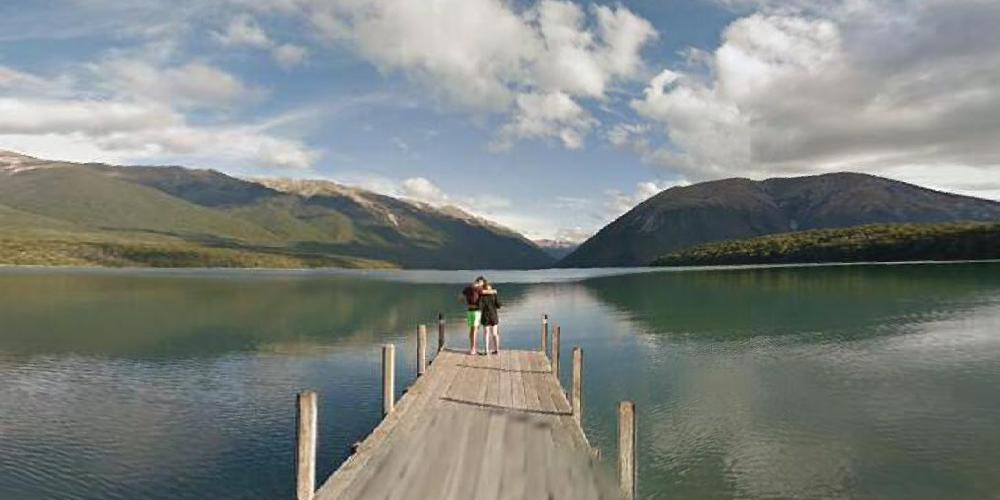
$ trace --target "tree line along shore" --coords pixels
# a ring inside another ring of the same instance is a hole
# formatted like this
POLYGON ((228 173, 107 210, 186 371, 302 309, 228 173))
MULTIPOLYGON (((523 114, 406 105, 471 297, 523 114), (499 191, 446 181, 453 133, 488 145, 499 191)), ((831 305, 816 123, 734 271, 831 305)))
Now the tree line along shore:
POLYGON ((1000 259, 1000 223, 979 223, 969 222, 934 224, 876 224, 845 228, 810 230, 762 236, 748 239, 717 242, 694 246, 656 258, 652 266, 684 266, 774 264, 841 262, 881 262, 937 260, 943 261, 1000 259))

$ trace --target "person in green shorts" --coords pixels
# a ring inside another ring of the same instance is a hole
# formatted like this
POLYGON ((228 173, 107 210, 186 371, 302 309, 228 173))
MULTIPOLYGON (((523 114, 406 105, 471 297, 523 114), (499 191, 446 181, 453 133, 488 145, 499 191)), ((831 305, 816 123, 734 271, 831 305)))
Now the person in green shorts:
POLYGON ((460 302, 466 305, 467 324, 469 328, 470 344, 470 355, 474 355, 478 353, 477 342, 477 334, 481 324, 480 296, 484 293, 483 286, 485 281, 484 277, 480 276, 472 283, 464 288, 459 297, 460 302))

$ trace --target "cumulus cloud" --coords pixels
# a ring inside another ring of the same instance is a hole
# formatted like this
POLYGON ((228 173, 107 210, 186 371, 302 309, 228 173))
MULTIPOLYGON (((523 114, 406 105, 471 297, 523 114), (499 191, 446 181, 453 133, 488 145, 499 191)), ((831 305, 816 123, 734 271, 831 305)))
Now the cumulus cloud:
POLYGON ((163 126, 173 126, 180 120, 177 114, 163 107, 117 102, 82 100, 65 101, 61 100, 17 98, 0 98, 0 134, 17 134, 22 135, 45 134, 63 134, 77 132, 87 135, 101 135, 109 133, 134 131, 163 126))
POLYGON ((213 34, 217 41, 224 45, 231 46, 245 46, 259 48, 270 48, 273 44, 272 40, 254 18, 247 14, 242 14, 232 18, 225 30, 220 32, 214 32, 213 34))
POLYGON ((510 113, 511 121, 501 128, 493 147, 500 150, 519 139, 552 138, 573 149, 580 146, 596 121, 581 108, 581 100, 605 100, 610 83, 635 79, 644 73, 640 50, 658 35, 650 23, 622 6, 593 6, 588 10, 570 1, 543 0, 523 10, 497 0, 446 0, 430 5, 402 0, 377 0, 369 2, 305 0, 297 6, 300 13, 311 21, 327 39, 346 44, 383 71, 400 72, 423 84, 449 104, 479 112, 510 113))
POLYGON ((230 47, 247 47, 266 50, 270 50, 271 56, 278 65, 285 69, 290 69, 304 63, 308 56, 308 48, 289 43, 280 43, 272 38, 263 28, 253 16, 245 13, 234 16, 224 30, 213 32, 213 36, 220 44, 230 47))
POLYGON ((194 62, 172 66, 160 66, 135 58, 115 58, 92 65, 94 72, 101 79, 102 85, 117 95, 132 99, 147 100, 182 107, 206 107, 225 106, 255 98, 261 95, 262 91, 248 86, 231 74, 216 67, 200 62, 194 62))
POLYGON ((308 49, 294 44, 283 44, 272 48, 272 56, 277 63, 284 69, 289 69, 301 65, 307 60, 309 53, 308 49))
POLYGON ((173 159, 211 165, 234 164, 249 167, 307 168, 319 158, 319 153, 298 140, 271 135, 269 125, 194 125, 186 114, 189 108, 210 109, 228 106, 255 93, 252 89, 222 70, 199 63, 162 67, 134 59, 119 58, 86 65, 86 74, 75 78, 63 76, 54 80, 53 88, 38 93, 28 83, 47 80, 37 75, 2 68, 0 87, 0 145, 44 157, 88 161, 96 159, 120 162, 173 159))
POLYGON ((610 190, 606 191, 607 199, 605 203, 606 215, 609 220, 616 218, 621 215, 630 210, 640 203, 671 187, 688 185, 689 183, 683 180, 677 181, 660 181, 654 180, 637 183, 635 190, 631 193, 626 193, 619 190, 610 190))
POLYGON ((553 92, 546 94, 534 94, 528 93, 517 95, 516 108, 512 121, 502 127, 496 139, 490 146, 495 150, 505 150, 510 148, 517 139, 556 137, 567 149, 578 149, 583 146, 584 137, 598 122, 567 94, 560 92, 553 92))
POLYGON ((450 201, 450 197, 444 193, 441 189, 429 180, 423 177, 407 178, 401 184, 400 194, 404 197, 436 206, 447 205, 450 201))
POLYGON ((732 175, 756 177, 847 169, 886 173, 901 168, 933 168, 945 172, 958 166, 985 168, 1000 166, 1000 85, 1000 10, 998 3, 972 0, 810 2, 806 0, 788 3, 738 1, 740 8, 751 6, 760 11, 734 21, 723 33, 721 45, 707 57, 703 67, 664 70, 649 82, 643 97, 632 102, 633 109, 665 132, 666 146, 642 151, 645 159, 666 165, 695 180, 732 175))

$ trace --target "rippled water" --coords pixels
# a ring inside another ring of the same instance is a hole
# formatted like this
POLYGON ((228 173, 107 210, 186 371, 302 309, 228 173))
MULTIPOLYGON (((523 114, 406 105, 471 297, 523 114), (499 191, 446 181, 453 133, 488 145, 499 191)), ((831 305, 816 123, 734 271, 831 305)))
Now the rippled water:
MULTIPOLYGON (((995 498, 1000 488, 1000 307, 1000 264, 864 266, 646 272, 596 271, 494 272, 506 302, 501 321, 510 347, 536 347, 540 314, 544 311, 563 327, 564 349, 579 345, 585 350, 585 425, 591 440, 613 458, 615 446, 615 404, 631 398, 638 402, 639 482, 642 497, 727 498, 851 497, 856 498, 995 498)), ((320 392, 320 475, 326 477, 380 418, 379 345, 389 341, 398 344, 398 389, 413 380, 413 330, 419 322, 435 323, 438 310, 449 314, 449 343, 461 343, 461 311, 454 302, 458 286, 475 272, 328 272, 3 270, 0 281, 0 499, 290 498, 293 490, 294 393, 308 387, 320 392)))

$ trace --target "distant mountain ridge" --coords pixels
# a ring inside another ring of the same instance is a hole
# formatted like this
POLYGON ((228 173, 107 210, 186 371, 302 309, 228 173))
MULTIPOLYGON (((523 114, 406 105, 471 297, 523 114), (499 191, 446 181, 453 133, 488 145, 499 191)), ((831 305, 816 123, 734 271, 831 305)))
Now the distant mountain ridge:
POLYGON ((605 227, 556 265, 563 267, 632 266, 649 264, 658 257, 700 244, 802 230, 850 227, 878 223, 934 223, 1000 220, 1000 202, 942 192, 890 179, 859 173, 834 173, 812 176, 768 179, 763 181, 735 178, 670 188, 648 199, 605 227))
MULTIPOLYGON (((288 266, 337 265, 352 267, 395 267, 450 269, 473 268, 535 268, 549 266, 554 260, 533 243, 516 232, 453 208, 436 208, 330 182, 277 179, 246 180, 211 170, 199 170, 173 166, 119 166, 48 161, 0 150, 0 227, 10 248, 32 248, 27 242, 52 251, 51 260, 87 265, 169 265, 174 261, 188 266, 203 257, 217 265, 240 264, 288 266)), ((6 263, 0 247, 0 263, 6 263)))
POLYGON ((533 242, 540 247, 540 248, 555 259, 562 259, 571 253, 579 247, 579 243, 560 239, 540 239, 533 242))

